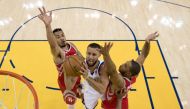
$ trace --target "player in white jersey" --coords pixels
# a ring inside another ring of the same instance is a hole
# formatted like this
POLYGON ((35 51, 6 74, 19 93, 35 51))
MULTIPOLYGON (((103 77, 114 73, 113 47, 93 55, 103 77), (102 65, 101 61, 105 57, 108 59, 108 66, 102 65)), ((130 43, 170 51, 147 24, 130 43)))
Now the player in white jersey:
MULTIPOLYGON (((92 43, 88 45, 86 53, 86 59, 85 64, 88 70, 88 74, 83 76, 85 80, 83 84, 83 102, 85 106, 86 109, 94 109, 96 106, 98 102, 98 99, 102 97, 105 92, 105 87, 107 87, 109 81, 101 81, 104 79, 101 79, 108 76, 103 75, 107 73, 104 73, 104 69, 104 62, 99 60, 100 55, 101 57, 100 49, 100 45, 95 43, 92 43), (96 84, 98 82, 101 84, 96 84), (96 83, 94 84, 91 83, 96 83)), ((105 80, 107 80, 106 78, 105 80)))

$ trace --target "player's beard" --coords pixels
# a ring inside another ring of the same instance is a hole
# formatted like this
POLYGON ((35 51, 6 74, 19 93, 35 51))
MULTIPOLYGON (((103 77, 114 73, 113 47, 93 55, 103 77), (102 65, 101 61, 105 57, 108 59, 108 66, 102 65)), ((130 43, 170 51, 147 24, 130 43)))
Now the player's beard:
POLYGON ((64 42, 61 42, 61 48, 66 46, 66 41, 62 41, 64 42))
POLYGON ((96 60, 93 64, 89 64, 89 61, 87 61, 88 68, 89 67, 93 67, 96 63, 98 60, 96 60))

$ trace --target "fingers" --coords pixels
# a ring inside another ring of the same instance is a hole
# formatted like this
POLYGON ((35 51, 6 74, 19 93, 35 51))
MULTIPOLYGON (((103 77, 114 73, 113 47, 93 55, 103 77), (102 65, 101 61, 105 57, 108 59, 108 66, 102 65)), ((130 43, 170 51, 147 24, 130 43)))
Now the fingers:
POLYGON ((113 45, 113 43, 109 42, 108 47, 109 51, 113 45))
POLYGON ((159 36, 159 35, 158 31, 155 32, 149 35, 148 36, 146 39, 146 41, 150 42, 150 41, 155 39, 155 38, 159 36))
POLYGON ((109 44, 105 43, 105 50, 108 51, 110 50, 113 45, 114 44, 110 42, 108 43, 109 44))
POLYGON ((107 45, 107 44, 105 41, 104 45, 104 49, 107 45))
POLYGON ((124 87, 123 93, 127 93, 127 89, 125 88, 124 87))
POLYGON ((37 18, 42 19, 43 18, 41 14, 37 16, 39 17, 37 18))
MULTIPOLYGON (((42 15, 46 14, 47 12, 45 8, 46 7, 42 7, 42 8, 43 9, 39 8, 38 9, 42 15)), ((50 11, 50 16, 52 16, 52 11, 50 11)))
POLYGON ((158 31, 157 31, 152 34, 156 37, 160 36, 159 35, 158 31))
POLYGON ((52 11, 50 11, 50 16, 52 16, 52 11))
POLYGON ((79 72, 83 75, 85 74, 85 68, 81 67, 79 72))
POLYGON ((43 14, 43 11, 39 8, 38 8, 41 14, 43 14))
POLYGON ((113 43, 110 43, 110 47, 114 46, 113 45, 113 43))
POLYGON ((80 71, 79 71, 82 75, 84 79, 88 78, 88 70, 82 67, 81 67, 80 71))
POLYGON ((109 43, 105 42, 104 44, 104 48, 108 48, 113 46, 113 43, 111 42, 107 42, 109 43))
POLYGON ((46 8, 45 10, 44 5, 42 8, 44 13, 46 13, 46 8))
POLYGON ((88 67, 86 63, 83 63, 83 67, 80 68, 80 70, 82 73, 83 74, 89 73, 88 72, 88 67))
POLYGON ((159 34, 156 30, 155 35, 157 38, 159 35, 159 34))
POLYGON ((84 75, 84 72, 80 70, 79 72, 83 75, 84 75))
POLYGON ((83 64, 85 68, 86 71, 88 68, 87 64, 84 62, 83 63, 83 64))
POLYGON ((124 88, 118 91, 117 92, 116 94, 118 98, 121 98, 126 95, 127 91, 127 90, 128 89, 124 88))
POLYGON ((38 8, 41 14, 45 14, 46 12, 45 8, 43 6, 41 10, 41 8, 38 8))
POLYGON ((119 94, 125 94, 126 92, 126 88, 124 88, 120 90, 116 93, 119 94))
POLYGON ((81 67, 80 69, 83 73, 86 69, 84 67, 81 67))

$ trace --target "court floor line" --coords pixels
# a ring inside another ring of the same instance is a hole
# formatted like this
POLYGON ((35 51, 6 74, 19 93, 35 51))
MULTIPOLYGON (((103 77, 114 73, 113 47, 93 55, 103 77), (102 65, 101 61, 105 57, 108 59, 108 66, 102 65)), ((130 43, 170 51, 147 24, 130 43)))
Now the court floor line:
POLYGON ((0 50, 0 52, 5 52, 7 50, 0 50))
POLYGON ((181 7, 185 8, 190 9, 190 7, 188 6, 183 5, 176 3, 166 1, 162 0, 155 0, 157 1, 169 4, 181 7))
MULTIPOLYGON (((151 93, 150 89, 147 78, 145 71, 145 69, 143 65, 142 64, 142 69, 143 75, 145 82, 148 93, 149 98, 152 109, 154 109, 154 105, 151 93)), ((138 42, 135 40, 136 48, 136 52, 137 50, 138 55, 140 55, 140 51, 138 46, 138 42)), ((135 38, 136 38, 136 37, 135 36, 135 38)))
MULTIPOLYGON (((18 27, 11 37, 11 39, 10 39, 5 53, 3 57, 5 57, 7 55, 7 51, 10 51, 11 45, 14 38, 18 31, 25 25, 32 20, 36 18, 37 18, 38 15, 37 15, 35 16, 34 16, 30 19, 26 20, 23 24, 18 27)), ((63 8, 59 8, 51 10, 49 11, 53 11, 51 12, 56 11, 57 11, 65 9, 82 9, 93 10, 98 11, 102 13, 106 14, 112 17, 113 17, 111 13, 98 9, 93 8, 81 7, 67 7, 63 8)), ((128 24, 118 17, 116 16, 114 16, 116 19, 117 20, 124 24, 124 25, 128 27, 128 28, 131 32, 135 42, 136 46, 136 51, 138 49, 136 37, 133 31, 128 24)), ((0 69, 3 63, 4 59, 4 58, 3 58, 0 64, 0 69)))
POLYGON ((170 80, 174 90, 179 104, 181 109, 183 109, 183 105, 182 104, 179 96, 176 88, 173 80, 168 66, 163 53, 159 42, 157 39, 157 44, 159 48, 160 54, 161 52, 162 58, 163 60, 168 73, 170 80))

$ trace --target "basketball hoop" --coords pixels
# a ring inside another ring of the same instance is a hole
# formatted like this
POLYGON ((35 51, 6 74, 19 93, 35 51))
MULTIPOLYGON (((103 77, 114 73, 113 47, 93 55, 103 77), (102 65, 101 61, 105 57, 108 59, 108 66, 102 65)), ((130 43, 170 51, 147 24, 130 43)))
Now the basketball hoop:
POLYGON ((32 94, 34 99, 34 109, 39 109, 39 106, 37 94, 34 88, 30 83, 29 81, 28 81, 23 77, 18 74, 8 71, 6 71, 0 70, 0 75, 9 76, 14 78, 15 79, 20 81, 26 85, 32 94))

